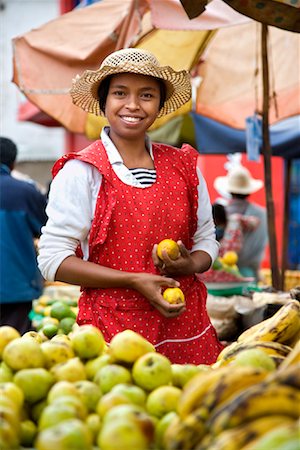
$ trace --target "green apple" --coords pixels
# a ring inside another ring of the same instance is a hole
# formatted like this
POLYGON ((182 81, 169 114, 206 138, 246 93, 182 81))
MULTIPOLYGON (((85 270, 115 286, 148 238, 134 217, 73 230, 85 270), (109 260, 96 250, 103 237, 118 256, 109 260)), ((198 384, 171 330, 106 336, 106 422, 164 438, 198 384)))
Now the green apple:
POLYGON ((81 380, 86 379, 86 373, 84 363, 77 357, 68 360, 62 363, 54 365, 50 370, 53 375, 58 382, 64 380, 68 381, 73 382, 81 380))
POLYGON ((87 408, 89 412, 91 412, 95 411, 96 405, 97 407, 98 402, 102 395, 102 393, 99 386, 95 383, 91 381, 87 380, 81 380, 74 383, 77 390, 81 399, 87 408))
POLYGON ((92 381, 97 382, 99 381, 95 379, 95 377, 98 371, 99 370, 103 367, 108 364, 113 363, 111 356, 108 354, 104 354, 92 359, 89 359, 85 364, 87 378, 92 381))
POLYGON ((25 447, 30 447, 32 448, 35 438, 37 434, 37 427, 35 423, 31 420, 28 419, 21 422, 20 441, 21 445, 25 447))
POLYGON ((20 448, 19 435, 14 427, 9 421, 2 417, 1 416, 0 429, 0 448, 3 449, 16 449, 20 448))
POLYGON ((76 450, 92 450, 92 437, 86 424, 80 420, 76 419, 69 419, 42 431, 38 435, 34 447, 37 450, 76 450))
POLYGON ((92 413, 88 415, 85 421, 86 424, 92 436, 94 446, 95 445, 96 445, 99 432, 101 428, 101 420, 100 416, 96 413, 92 413))
POLYGON ((135 362, 138 358, 146 353, 151 352, 155 352, 154 346, 142 336, 132 330, 127 329, 115 335, 110 342, 109 351, 116 360, 130 364, 135 362))
POLYGON ((113 408, 118 405, 125 404, 129 404, 130 400, 125 396, 123 394, 117 393, 110 391, 102 396, 99 401, 96 407, 96 411, 100 418, 103 418, 109 410, 113 408))
POLYGON ((75 354, 71 346, 63 342, 55 341, 52 340, 43 342, 40 346, 45 358, 45 365, 48 369, 55 365, 60 363, 65 362, 70 359, 75 357, 75 354))
POLYGON ((155 439, 154 437, 156 447, 160 449, 163 448, 163 439, 166 431, 170 424, 174 419, 179 417, 176 412, 172 411, 163 416, 158 422, 155 426, 155 439))
POLYGON ((129 404, 124 404, 122 405, 116 406, 107 412, 103 419, 103 427, 118 422, 129 421, 136 424, 142 433, 146 438, 148 442, 148 446, 153 441, 154 437, 154 422, 150 416, 143 408, 137 405, 129 404))
POLYGON ((47 399, 48 403, 52 403, 56 398, 60 398, 62 396, 68 395, 72 395, 77 398, 78 394, 78 393, 74 383, 73 383, 69 381, 63 380, 55 383, 51 388, 48 393, 47 399))
POLYGON ((3 351, 7 344, 13 340, 21 337, 20 333, 14 328, 10 326, 6 325, 2 325, 4 326, 0 326, 0 359, 2 359, 3 351))
POLYGON ((76 354, 82 359, 89 359, 94 358, 102 354, 105 346, 105 341, 103 335, 100 330, 92 325, 82 325, 73 331, 70 335, 72 346, 76 354))
POLYGON ((43 368, 32 368, 30 369, 24 369, 20 370, 14 375, 13 382, 22 389, 26 401, 31 404, 38 402, 47 396, 50 389, 55 382, 55 378, 50 372, 43 368))
POLYGON ((121 383, 114 386, 111 391, 113 393, 118 393, 128 398, 131 403, 136 404, 141 406, 145 406, 147 394, 146 393, 143 389, 138 386, 131 384, 121 383))
POLYGON ((17 371, 22 369, 33 368, 37 368, 44 367, 45 362, 43 353, 37 340, 27 337, 17 338, 9 342, 5 347, 3 351, 3 360, 12 370, 17 371))
POLYGON ((124 367, 120 365, 114 364, 108 364, 101 368, 97 373, 97 376, 99 373, 99 383, 101 391, 105 393, 109 392, 116 384, 123 383, 131 383, 132 379, 130 371, 124 367))
POLYGON ((79 396, 75 397, 72 395, 64 395, 54 399, 51 404, 54 405, 54 404, 59 407, 61 405, 67 405, 74 406, 77 412, 77 417, 81 420, 85 420, 88 414, 88 411, 86 406, 82 400, 79 396))
POLYGON ((201 371, 201 369, 198 365, 190 364, 172 364, 172 383, 173 385, 181 388, 195 375, 201 371))
POLYGON ((176 411, 177 409, 178 402, 182 392, 178 387, 165 385, 157 388, 152 391, 148 396, 146 403, 146 409, 148 413, 159 418, 163 417, 167 413, 172 411, 176 411))
POLYGON ((150 391, 160 386, 168 384, 172 381, 172 374, 171 363, 168 358, 163 355, 159 353, 147 353, 139 358, 134 364, 132 370, 132 374, 134 382, 143 389, 150 391))
POLYGON ((11 368, 3 361, 0 364, 0 382, 5 382, 12 381, 13 377, 13 372, 11 368))
POLYGON ((123 418, 110 422, 103 426, 100 431, 98 436, 97 443, 98 447, 102 450, 114 450, 118 449, 127 450, 133 449, 137 450, 149 450, 149 441, 137 423, 129 419, 123 418))
POLYGON ((57 403, 53 402, 45 407, 41 413, 38 423, 38 427, 39 431, 46 429, 58 424, 63 421, 68 419, 77 418, 79 419, 77 412, 76 406, 71 404, 65 404, 57 403))
POLYGON ((24 401, 24 394, 21 388, 14 383, 12 382, 1 382, 0 385, 0 397, 4 397, 3 396, 7 397, 13 401, 16 405, 17 409, 20 410, 23 405, 24 401))
POLYGON ((46 398, 30 406, 30 416, 34 422, 34 423, 38 423, 39 417, 40 419, 41 414, 44 409, 48 404, 47 400, 46 398))

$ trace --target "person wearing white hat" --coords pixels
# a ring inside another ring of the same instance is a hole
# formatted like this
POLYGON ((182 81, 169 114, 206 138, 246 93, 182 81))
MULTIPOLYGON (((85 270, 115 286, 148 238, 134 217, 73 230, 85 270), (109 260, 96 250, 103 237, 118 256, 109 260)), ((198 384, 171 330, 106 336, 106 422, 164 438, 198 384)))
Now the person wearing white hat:
MULTIPOLYGON (((257 282, 259 279, 259 271, 268 239, 266 209, 254 203, 249 201, 249 196, 263 187, 263 181, 258 179, 254 179, 248 169, 240 165, 231 169, 226 176, 217 177, 214 182, 214 187, 219 193, 223 192, 230 194, 231 198, 226 206, 226 212, 229 219, 233 218, 228 222, 232 224, 238 219, 239 221, 244 218, 250 222, 255 220, 256 224, 254 227, 244 227, 243 232, 243 244, 238 253, 238 266, 241 273, 245 276, 254 276, 257 282)), ((230 229, 226 232, 230 235, 230 229)))
POLYGON ((146 133, 156 118, 174 111, 191 98, 190 75, 185 71, 176 71, 168 66, 161 66, 155 56, 145 50, 130 48, 115 52, 108 56, 97 71, 88 70, 75 78, 70 92, 74 104, 91 113, 105 116, 110 124, 101 131, 101 138, 82 151, 65 155, 54 166, 47 213, 49 218, 40 240, 38 265, 46 279, 78 284, 82 287, 77 320, 79 324, 92 324, 101 330, 107 342, 117 333, 129 328, 141 334, 174 363, 213 363, 222 348, 206 310, 206 288, 195 275, 209 269, 217 255, 219 246, 215 238, 215 229, 207 187, 199 168, 197 151, 187 144, 180 149, 162 144, 152 143, 146 133), (166 238, 171 238, 178 243, 181 253, 175 261, 164 254, 162 260, 157 257, 157 243, 166 238), (163 297, 162 292, 166 287, 179 287, 184 291, 185 303, 170 304, 163 297))

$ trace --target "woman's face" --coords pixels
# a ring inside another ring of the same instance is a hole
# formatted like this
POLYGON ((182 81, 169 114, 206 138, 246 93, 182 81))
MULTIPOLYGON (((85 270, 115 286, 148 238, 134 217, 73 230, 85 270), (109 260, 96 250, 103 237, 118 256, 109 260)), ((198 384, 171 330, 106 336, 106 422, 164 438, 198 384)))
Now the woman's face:
POLYGON ((105 114, 111 128, 111 133, 126 139, 133 139, 142 137, 155 120, 159 112, 160 96, 160 91, 159 82, 153 77, 135 74, 126 73, 113 76, 110 82, 105 108, 105 114))

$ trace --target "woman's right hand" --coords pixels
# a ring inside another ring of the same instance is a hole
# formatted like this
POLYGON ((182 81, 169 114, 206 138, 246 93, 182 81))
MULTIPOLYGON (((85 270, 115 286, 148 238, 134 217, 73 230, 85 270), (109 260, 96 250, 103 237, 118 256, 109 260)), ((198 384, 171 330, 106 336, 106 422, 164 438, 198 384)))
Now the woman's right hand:
POLYGON ((135 273, 132 282, 132 288, 136 290, 142 294, 163 316, 169 318, 173 318, 178 316, 184 312, 186 308, 185 303, 177 304, 170 304, 163 298, 162 293, 162 287, 179 287, 179 282, 171 278, 161 276, 148 273, 135 273))

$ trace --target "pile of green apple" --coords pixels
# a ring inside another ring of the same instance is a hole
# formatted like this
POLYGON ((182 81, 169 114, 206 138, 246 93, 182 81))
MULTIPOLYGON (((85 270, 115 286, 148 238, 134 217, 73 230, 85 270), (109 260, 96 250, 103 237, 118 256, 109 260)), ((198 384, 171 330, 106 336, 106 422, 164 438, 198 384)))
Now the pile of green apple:
POLYGON ((50 339, 35 331, 25 333, 22 337, 14 328, 7 326, 0 327, 0 449, 16 449, 26 447, 33 447, 38 450, 91 450, 96 447, 105 450, 137 450, 162 449, 164 432, 169 425, 177 416, 176 409, 183 387, 191 378, 202 370, 209 370, 210 366, 186 364, 171 364, 168 358, 157 352, 151 343, 133 331, 127 330, 117 334, 107 346, 100 330, 91 325, 75 326, 68 335, 56 335, 50 339))

